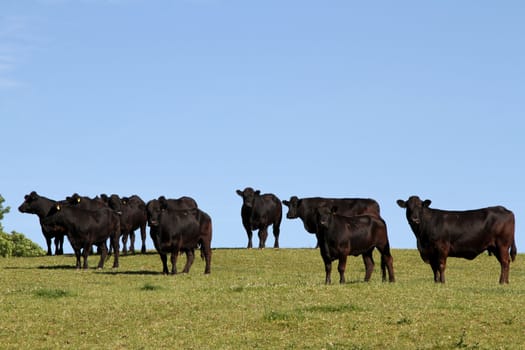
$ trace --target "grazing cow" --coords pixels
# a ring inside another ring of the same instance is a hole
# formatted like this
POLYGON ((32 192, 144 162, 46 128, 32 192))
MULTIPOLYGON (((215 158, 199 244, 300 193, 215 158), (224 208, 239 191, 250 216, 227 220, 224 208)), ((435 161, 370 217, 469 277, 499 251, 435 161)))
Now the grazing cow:
POLYGON ((431 265, 434 275, 434 281, 444 283, 446 262, 447 257, 459 257, 471 260, 486 250, 495 255, 501 265, 500 284, 509 283, 509 270, 510 260, 515 261, 516 251, 514 232, 515 224, 514 214, 502 206, 498 206, 466 211, 448 211, 429 208, 430 200, 423 201, 417 196, 412 196, 406 201, 397 199, 397 204, 402 208, 406 209, 406 218, 417 240, 417 247, 423 261, 431 265))
POLYGON ((381 252, 381 258, 382 280, 386 281, 386 268, 388 269, 389 281, 394 283, 393 259, 391 255, 385 222, 380 218, 369 215, 363 215, 347 217, 337 214, 337 207, 329 208, 324 206, 316 209, 317 217, 317 226, 316 235, 318 239, 321 255, 324 262, 326 275, 325 281, 326 285, 331 283, 331 266, 333 260, 338 260, 338 269, 340 276, 340 283, 345 283, 345 272, 347 257, 349 255, 357 256, 362 254, 366 269, 365 281, 369 281, 374 267, 373 257, 372 254, 375 247, 381 252))
POLYGON ((49 211, 58 202, 39 195, 34 191, 33 191, 24 197, 25 199, 23 203, 19 206, 18 210, 23 213, 36 214, 39 218, 42 232, 46 240, 47 248, 47 255, 52 255, 51 246, 52 239, 54 238, 55 248, 55 255, 63 255, 63 246, 64 236, 66 233, 62 226, 48 225, 44 225, 43 221, 49 211))
POLYGON ((87 270, 88 266, 87 259, 92 245, 96 245, 101 250, 101 255, 98 268, 103 268, 104 262, 107 256, 106 240, 110 237, 115 253, 113 268, 117 268, 119 264, 119 248, 120 222, 119 216, 112 210, 108 208, 103 208, 95 210, 82 209, 74 206, 60 205, 58 203, 52 207, 44 220, 44 224, 48 225, 61 226, 67 231, 67 235, 76 257, 76 268, 81 269, 80 257, 83 256, 83 268, 87 270))
POLYGON ((146 253, 146 229, 147 217, 146 204, 139 196, 135 195, 120 198, 119 196, 114 194, 109 197, 108 202, 109 207, 120 214, 120 224, 123 248, 123 254, 127 255, 127 242, 129 236, 130 242, 130 246, 129 248, 132 254, 135 254, 134 244, 135 242, 135 230, 140 228, 141 238, 142 244, 141 249, 141 253, 146 253))
POLYGON ((259 244, 260 249, 265 248, 265 244, 268 234, 268 227, 273 224, 274 248, 279 248, 279 242, 280 226, 282 218, 282 206, 280 200, 273 194, 260 194, 260 190, 254 191, 252 187, 248 187, 243 190, 236 190, 237 194, 243 198, 243 204, 241 208, 241 213, 242 223, 248 236, 248 244, 247 248, 252 248, 252 230, 258 230, 259 244))
MULTIPOLYGON (((161 214, 165 208, 172 210, 189 210, 198 208, 196 201, 190 197, 182 197, 178 199, 166 199, 163 195, 157 199, 150 200, 146 205, 148 225, 150 228, 150 236, 154 244, 155 248, 159 254, 163 265, 163 274, 169 274, 167 263, 167 254, 161 251, 160 242, 160 231, 159 227, 161 214)), ((171 258, 172 268, 172 273, 176 273, 176 257, 172 254, 171 258)))

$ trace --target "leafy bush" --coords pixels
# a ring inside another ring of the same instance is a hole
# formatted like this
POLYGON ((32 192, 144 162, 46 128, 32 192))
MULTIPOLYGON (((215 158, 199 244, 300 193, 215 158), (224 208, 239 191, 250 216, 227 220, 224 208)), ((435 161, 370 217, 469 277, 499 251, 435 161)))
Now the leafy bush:
POLYGON ((1 221, 5 214, 9 213, 10 207, 3 208, 4 198, 0 195, 0 257, 9 257, 13 256, 20 257, 30 257, 46 255, 46 252, 42 248, 20 233, 14 231, 10 234, 3 232, 3 226, 1 225, 1 221))
POLYGON ((11 235, 0 231, 0 256, 3 257, 27 257, 42 256, 47 253, 38 245, 27 238, 23 234, 12 231, 11 235))

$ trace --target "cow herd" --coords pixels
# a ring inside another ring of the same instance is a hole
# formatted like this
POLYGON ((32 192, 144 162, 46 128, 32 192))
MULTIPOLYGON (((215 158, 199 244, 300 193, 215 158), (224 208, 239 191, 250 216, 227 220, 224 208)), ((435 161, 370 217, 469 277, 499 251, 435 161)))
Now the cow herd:
MULTIPOLYGON (((163 196, 146 203, 136 195, 125 197, 101 195, 95 198, 83 197, 76 194, 63 200, 56 201, 42 196, 33 191, 25 197, 18 211, 37 215, 47 244, 47 254, 52 255, 51 243, 54 238, 55 254, 63 254, 63 239, 67 237, 75 253, 77 268, 88 268, 87 259, 94 245, 100 253, 99 268, 103 266, 109 252, 114 254, 113 268, 119 267, 120 239, 123 244, 123 254, 127 254, 128 238, 130 252, 134 254, 135 230, 140 229, 142 243, 141 252, 146 253, 146 225, 150 227, 150 236, 161 259, 164 273, 169 274, 167 256, 171 253, 171 273, 177 273, 176 263, 179 254, 186 253, 186 263, 182 272, 188 273, 194 260, 195 249, 199 249, 205 262, 205 273, 210 273, 211 261, 212 220, 210 216, 199 208, 195 200, 190 197, 168 199, 163 196)), ((344 284, 347 257, 361 255, 365 268, 365 281, 369 280, 374 268, 373 251, 377 248, 381 257, 382 280, 395 281, 393 263, 385 220, 381 218, 379 204, 374 199, 352 198, 326 198, 320 197, 300 198, 293 196, 288 200, 280 200, 275 194, 261 194, 259 190, 249 187, 235 192, 242 198, 241 220, 248 237, 248 248, 253 248, 252 232, 258 230, 259 248, 265 248, 269 226, 273 226, 274 248, 279 248, 280 225, 282 220, 282 203, 288 208, 287 219, 300 218, 307 232, 316 235, 318 248, 325 266, 325 283, 330 285, 332 261, 338 260, 339 281, 344 284)), ((473 259, 484 251, 494 255, 501 265, 500 283, 509 283, 509 266, 517 254, 514 235, 514 213, 501 206, 463 211, 449 211, 430 208, 431 201, 412 196, 406 200, 398 200, 397 204, 405 210, 408 223, 416 238, 418 250, 423 261, 430 265, 434 274, 434 281, 444 283, 447 256, 473 259)))

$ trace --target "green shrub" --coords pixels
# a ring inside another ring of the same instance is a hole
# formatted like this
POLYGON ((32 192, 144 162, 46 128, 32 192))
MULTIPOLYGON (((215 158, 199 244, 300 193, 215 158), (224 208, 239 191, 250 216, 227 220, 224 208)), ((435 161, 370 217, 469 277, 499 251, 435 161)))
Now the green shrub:
POLYGON ((0 232, 0 256, 5 257, 29 257, 42 256, 46 254, 46 253, 41 247, 24 236, 23 234, 14 231, 10 234, 0 232))

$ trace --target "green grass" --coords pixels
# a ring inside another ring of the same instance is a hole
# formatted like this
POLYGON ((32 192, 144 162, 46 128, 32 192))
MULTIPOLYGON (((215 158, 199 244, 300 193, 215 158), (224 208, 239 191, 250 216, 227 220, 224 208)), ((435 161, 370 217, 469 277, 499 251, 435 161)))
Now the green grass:
MULTIPOLYGON (((197 258, 189 274, 170 276, 161 275, 161 262, 157 254, 123 256, 118 270, 111 270, 111 260, 102 271, 94 268, 99 257, 90 257, 91 268, 86 271, 75 271, 73 256, 0 259, 0 349, 52 349, 59 348, 82 349, 348 349, 524 349, 525 338, 525 256, 520 254, 511 265, 510 285, 499 286, 499 265, 495 258, 483 254, 473 261, 452 258, 448 260, 446 285, 435 285, 430 267, 422 262, 416 250, 393 250, 396 284, 381 283, 379 257, 375 256, 376 268, 369 283, 363 283, 364 270, 361 258, 349 258, 346 284, 324 285, 324 268, 318 251, 313 249, 248 250, 242 249, 218 249, 213 251, 211 275, 204 275, 204 262, 197 258)), ((332 280, 339 281, 334 263, 332 280)), ((183 256, 179 261, 179 271, 185 260, 183 256)))

